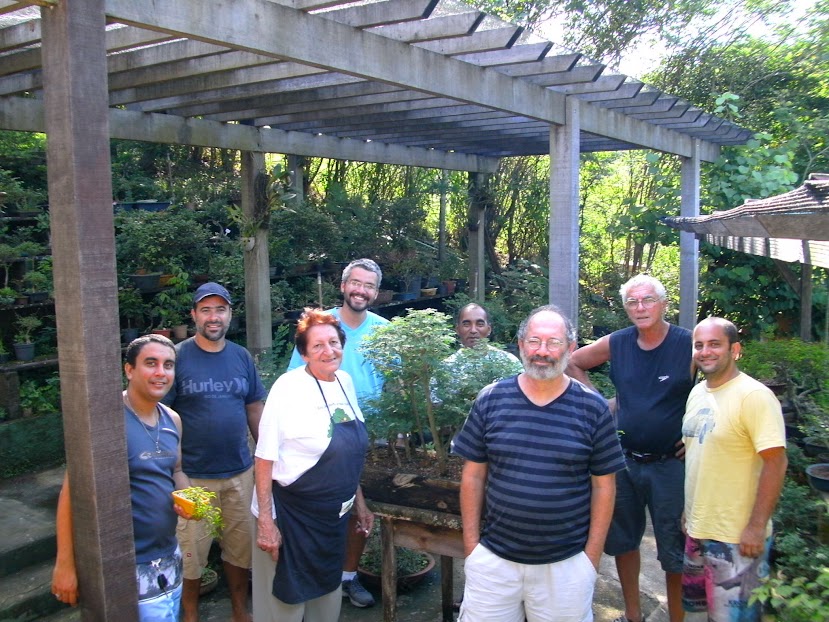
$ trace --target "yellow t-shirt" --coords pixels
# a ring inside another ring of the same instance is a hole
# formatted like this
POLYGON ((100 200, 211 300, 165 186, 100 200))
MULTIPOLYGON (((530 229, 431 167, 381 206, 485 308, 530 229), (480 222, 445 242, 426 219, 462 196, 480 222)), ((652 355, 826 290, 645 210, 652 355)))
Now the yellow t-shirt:
MULTIPOLYGON (((785 446, 785 430, 779 401, 768 388, 741 372, 737 377, 714 389, 709 389, 706 382, 697 384, 689 395, 683 420, 683 435, 686 448, 685 507, 687 534, 698 539, 709 539, 736 544, 749 520, 755 501, 760 473, 763 465, 759 452, 771 448, 785 446)), ((766 533, 771 535, 771 520, 766 533)))

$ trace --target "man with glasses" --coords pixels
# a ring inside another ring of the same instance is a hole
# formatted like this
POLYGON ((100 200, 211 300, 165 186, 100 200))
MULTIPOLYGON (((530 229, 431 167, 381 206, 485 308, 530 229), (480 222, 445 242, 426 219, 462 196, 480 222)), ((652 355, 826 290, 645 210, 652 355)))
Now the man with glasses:
POLYGON ((617 392, 611 406, 615 413, 621 444, 626 456, 627 468, 617 479, 616 505, 605 549, 606 553, 614 556, 625 603, 625 613, 613 622, 639 622, 644 619, 639 592, 640 556, 639 550, 646 523, 645 508, 649 510, 657 545, 657 556, 666 575, 667 598, 670 622, 681 622, 684 618, 682 607, 682 575, 684 539, 681 529, 681 518, 684 501, 684 447, 682 443, 682 420, 688 395, 693 385, 690 331, 668 323, 665 319, 667 304, 665 287, 656 279, 647 275, 636 275, 620 288, 622 302, 633 326, 617 331, 575 351, 567 372, 592 388, 586 371, 610 360, 610 377, 617 392))
MULTIPOLYGON (((360 258, 348 264, 342 274, 340 289, 343 295, 343 306, 326 311, 338 318, 346 337, 340 369, 348 373, 353 381, 359 404, 363 408, 366 400, 378 396, 383 387, 383 378, 359 350, 363 339, 378 326, 387 324, 388 320, 368 310, 376 299, 382 278, 382 270, 372 259, 360 258)), ((358 564, 368 537, 357 524, 356 518, 353 513, 349 523, 343 577, 343 597, 348 598, 355 607, 369 607, 375 603, 374 597, 360 584, 356 574, 358 564)), ((295 347, 288 367, 289 371, 305 364, 295 347)))
POLYGON ((550 305, 536 308, 518 329, 519 354, 525 371, 487 386, 478 395, 464 426, 454 441, 453 451, 464 458, 460 494, 465 560, 465 587, 460 619, 481 622, 579 622, 592 619, 592 599, 599 564, 614 505, 615 475, 625 464, 611 415, 604 399, 564 373, 575 346, 575 329, 556 307, 550 305))

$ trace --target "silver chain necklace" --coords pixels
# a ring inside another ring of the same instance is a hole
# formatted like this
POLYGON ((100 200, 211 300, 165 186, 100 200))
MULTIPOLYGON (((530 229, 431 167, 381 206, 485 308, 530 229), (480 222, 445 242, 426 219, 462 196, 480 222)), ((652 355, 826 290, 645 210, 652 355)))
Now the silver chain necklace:
POLYGON ((160 434, 161 430, 160 413, 156 412, 156 436, 154 440, 148 429, 148 427, 138 415, 136 411, 132 405, 128 395, 125 391, 124 396, 124 402, 128 410, 138 421, 144 431, 155 445, 156 453, 161 453, 160 446, 160 434))

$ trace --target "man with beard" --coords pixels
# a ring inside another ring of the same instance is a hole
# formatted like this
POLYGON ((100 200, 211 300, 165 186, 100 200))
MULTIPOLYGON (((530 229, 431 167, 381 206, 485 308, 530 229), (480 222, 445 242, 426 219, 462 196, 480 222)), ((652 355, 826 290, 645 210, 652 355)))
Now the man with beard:
MULTIPOLYGON (((387 324, 388 320, 368 310, 376 299, 382 278, 382 271, 376 262, 366 257, 348 263, 342 274, 340 289, 343 295, 343 306, 326 311, 338 318, 346 337, 340 369, 348 373, 353 381, 359 405, 364 408, 367 400, 378 396, 383 387, 383 379, 370 362, 366 360, 360 349, 363 339, 378 326, 387 324)), ((349 524, 343 575, 342 593, 355 607, 368 607, 374 605, 375 599, 359 582, 356 571, 368 537, 357 523, 356 515, 352 514, 349 524)), ((305 364, 295 347, 288 367, 289 371, 305 364)))
POLYGON ((636 275, 620 287, 621 301, 632 324, 575 351, 567 373, 594 389, 585 372, 610 360, 610 377, 616 390, 614 413, 628 467, 617 477, 617 498, 604 552, 614 556, 625 603, 625 612, 613 622, 640 622, 645 619, 641 607, 639 580, 641 560, 639 548, 646 528, 646 509, 649 510, 657 547, 657 557, 665 574, 669 618, 671 622, 681 622, 684 618, 681 596, 684 539, 680 524, 683 505, 684 453, 681 430, 686 399, 694 384, 691 356, 691 331, 665 321, 668 305, 665 288, 660 281, 648 275, 636 275))
POLYGON ((524 372, 483 388, 454 444, 454 452, 465 458, 460 491, 466 578, 460 620, 503 622, 539 621, 584 622, 592 620, 592 598, 598 568, 613 509, 615 493, 615 473, 625 466, 612 417, 603 398, 563 373, 576 343, 573 324, 553 305, 537 307, 521 325, 518 332, 519 350, 524 372), (481 514, 485 506, 486 514, 482 530, 481 514))
MULTIPOLYGON (((248 431, 256 441, 266 393, 248 350, 225 339, 232 315, 231 298, 227 290, 217 283, 209 282, 197 288, 191 313, 196 329, 195 336, 176 345, 177 360, 175 384, 163 401, 178 412, 183 423, 182 445, 183 469, 195 486, 200 486, 216 494, 213 504, 221 508, 225 524, 221 540, 223 568, 230 592, 233 622, 250 621, 247 604, 252 537, 254 522, 250 510, 253 491, 253 461, 248 440, 248 431)), ((180 520, 177 533, 184 558, 184 580, 182 598, 183 622, 195 622, 199 619, 198 604, 202 570, 206 564, 212 540, 204 523, 180 520)))

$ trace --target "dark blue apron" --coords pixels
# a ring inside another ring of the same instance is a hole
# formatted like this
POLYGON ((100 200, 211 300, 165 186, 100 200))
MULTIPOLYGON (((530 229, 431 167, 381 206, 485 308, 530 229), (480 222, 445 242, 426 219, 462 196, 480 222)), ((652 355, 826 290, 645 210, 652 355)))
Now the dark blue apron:
POLYGON ((273 493, 277 516, 276 522, 282 536, 282 541, 273 584, 273 595, 286 604, 298 604, 330 593, 340 585, 345 554, 346 531, 348 523, 349 513, 339 516, 343 504, 354 495, 358 487, 368 442, 365 424, 357 420, 334 424, 332 437, 328 447, 315 465, 286 488, 273 482, 273 493))

